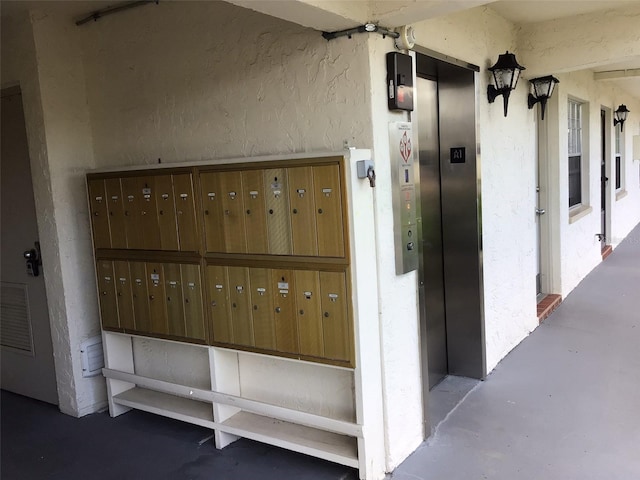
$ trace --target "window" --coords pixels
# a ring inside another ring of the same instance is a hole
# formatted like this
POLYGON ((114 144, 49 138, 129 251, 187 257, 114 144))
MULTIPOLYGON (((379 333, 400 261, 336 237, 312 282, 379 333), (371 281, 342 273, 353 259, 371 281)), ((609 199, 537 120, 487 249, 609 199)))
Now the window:
POLYGON ((624 187, 624 183, 623 179, 624 173, 621 151, 622 153, 622 141, 621 128, 619 123, 615 128, 615 187, 616 191, 621 191, 624 187))
POLYGON ((569 207, 573 207, 582 203, 582 107, 582 103, 569 98, 568 105, 568 169, 569 191, 569 207))

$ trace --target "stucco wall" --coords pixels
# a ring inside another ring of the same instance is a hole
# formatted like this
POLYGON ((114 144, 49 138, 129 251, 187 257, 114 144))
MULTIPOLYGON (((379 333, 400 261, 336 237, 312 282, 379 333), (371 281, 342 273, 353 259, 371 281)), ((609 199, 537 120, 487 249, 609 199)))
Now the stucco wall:
POLYGON ((611 136, 607 173, 609 179, 608 198, 609 228, 608 240, 615 247, 640 220, 640 211, 638 173, 638 163, 631 160, 631 136, 639 131, 637 123, 629 122, 624 131, 625 141, 626 196, 616 200, 613 148, 614 130, 612 120, 612 113, 620 103, 625 103, 631 111, 640 111, 640 101, 607 82, 594 80, 591 72, 583 71, 559 75, 560 82, 558 91, 559 131, 559 143, 555 146, 559 168, 559 176, 556 180, 560 196, 561 266, 561 292, 565 297, 601 260, 601 246, 596 234, 601 232, 601 187, 600 183, 601 143, 601 125, 600 114, 601 108, 608 109, 607 126, 611 136), (577 220, 571 222, 568 201, 567 106, 568 97, 584 102, 583 121, 588 159, 584 165, 589 167, 589 193, 583 192, 583 205, 592 207, 590 212, 577 220))
POLYGON ((99 378, 82 379, 80 342, 99 333, 92 264, 90 254, 83 172, 87 166, 93 166, 82 69, 77 49, 77 42, 62 25, 69 23, 49 13, 29 12, 24 9, 2 20, 2 85, 19 84, 22 88, 39 233, 43 257, 43 273, 46 283, 60 410, 76 417, 92 412, 106 404, 104 381, 99 378))
POLYGON ((371 35, 369 39, 369 52, 371 69, 372 113, 374 138, 373 147, 376 172, 376 186, 374 191, 376 219, 376 238, 380 324, 380 331, 382 347, 382 364, 386 457, 387 471, 391 471, 419 445, 423 437, 421 383, 417 297, 417 271, 396 276, 394 228, 392 201, 392 190, 389 137, 389 122, 409 121, 408 113, 401 112, 389 112, 387 107, 386 80, 386 53, 394 50, 393 39, 371 35))
POLYGON ((345 140, 358 147, 371 144, 368 67, 365 37, 360 36, 349 42, 342 41, 326 42, 318 32, 222 2, 166 2, 157 5, 106 18, 83 29, 83 49, 96 162, 98 166, 129 165, 148 163, 211 159, 277 153, 342 149, 345 140))

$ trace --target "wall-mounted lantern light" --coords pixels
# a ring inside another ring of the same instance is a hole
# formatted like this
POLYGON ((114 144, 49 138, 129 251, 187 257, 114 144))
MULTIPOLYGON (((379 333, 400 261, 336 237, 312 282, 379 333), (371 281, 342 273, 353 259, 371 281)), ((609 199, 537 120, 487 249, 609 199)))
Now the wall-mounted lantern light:
POLYGON ((559 81, 558 79, 550 75, 549 76, 541 77, 530 80, 530 82, 533 88, 533 93, 530 93, 528 97, 528 108, 532 109, 536 103, 540 103, 541 107, 541 118, 543 121, 546 107, 547 100, 551 97, 555 86, 559 81))
POLYGON ((621 104, 618 108, 614 113, 614 126, 615 126, 620 123, 621 127, 621 131, 623 131, 624 122, 626 121, 628 113, 630 112, 624 104, 621 104))
POLYGON ((521 72, 526 68, 518 64, 514 54, 507 52, 498 56, 498 62, 488 69, 493 75, 495 85, 488 85, 488 99, 489 103, 493 103, 497 96, 502 95, 504 107, 504 116, 507 117, 508 103, 510 92, 515 89, 521 72))

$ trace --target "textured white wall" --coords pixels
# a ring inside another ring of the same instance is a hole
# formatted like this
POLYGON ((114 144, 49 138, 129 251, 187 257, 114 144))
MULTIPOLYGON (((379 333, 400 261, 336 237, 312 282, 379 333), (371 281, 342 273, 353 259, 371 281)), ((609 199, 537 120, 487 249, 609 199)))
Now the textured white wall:
POLYGON ((387 471, 391 471, 421 443, 423 437, 421 383, 417 297, 417 271, 396 276, 389 134, 389 122, 408 120, 408 113, 388 112, 386 90, 386 53, 394 50, 393 40, 375 35, 369 38, 369 52, 371 68, 372 90, 373 145, 376 173, 375 201, 378 285, 381 342, 386 455, 387 471))
MULTIPOLYGON (((604 81, 595 81, 591 72, 583 71, 559 75, 560 82, 558 91, 559 129, 559 143, 555 147, 559 164, 559 176, 556 180, 560 195, 561 263, 561 292, 564 297, 601 261, 601 245, 595 235, 601 232, 600 194, 601 132, 600 110, 602 106, 613 112, 620 103, 625 103, 630 110, 640 111, 640 99, 634 99, 626 93, 604 81), (583 122, 587 137, 585 143, 588 148, 589 193, 582 203, 591 207, 591 211, 587 214, 571 223, 569 218, 568 197, 567 103, 569 97, 583 101, 587 109, 583 114, 583 122)), ((627 173, 627 195, 616 201, 613 156, 613 145, 610 146, 610 163, 608 173, 610 187, 608 191, 610 238, 615 247, 640 220, 640 210, 637 162, 632 161, 629 145, 631 136, 638 131, 638 124, 630 122, 624 137, 628 140, 625 144, 626 153, 625 166, 627 173)), ((612 121, 606 128, 610 129, 612 143, 614 136, 612 121)))
POLYGON ((80 347, 82 341, 99 333, 92 264, 90 252, 83 174, 85 168, 93 165, 82 69, 76 43, 63 26, 68 20, 37 12, 30 14, 25 10, 19 10, 11 17, 2 17, 2 86, 19 83, 22 88, 40 240, 44 259, 43 273, 46 283, 60 410, 76 417, 92 412, 106 404, 104 381, 99 377, 82 379, 80 347))
POLYGON ((167 2, 103 19, 83 30, 83 49, 96 162, 100 166, 155 163, 159 157, 165 162, 309 151, 342 149, 345 139, 354 145, 365 146, 371 144, 368 67, 365 37, 359 36, 350 41, 326 42, 318 32, 222 2, 167 2))
POLYGON ((104 381, 100 377, 82 378, 80 342, 100 333, 96 293, 94 286, 94 272, 84 174, 87 169, 94 167, 89 115, 85 90, 83 65, 81 61, 79 32, 64 13, 31 11, 35 48, 37 53, 40 90, 46 140, 47 159, 55 229, 50 237, 41 235, 42 240, 57 242, 57 252, 51 252, 55 274, 54 282, 47 282, 47 288, 58 379, 70 384, 59 390, 59 394, 75 398, 75 404, 70 407, 61 401, 60 407, 63 412, 79 416, 93 412, 106 405, 106 391, 104 381))

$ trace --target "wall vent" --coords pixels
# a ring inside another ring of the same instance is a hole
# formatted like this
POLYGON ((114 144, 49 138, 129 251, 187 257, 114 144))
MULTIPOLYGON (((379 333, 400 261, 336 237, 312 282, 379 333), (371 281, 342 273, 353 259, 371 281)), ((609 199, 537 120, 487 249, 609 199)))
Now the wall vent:
POLYGON ((102 339, 101 336, 97 336, 84 341, 81 345, 82 363, 82 373, 83 377, 90 377, 101 374, 101 370, 104 366, 104 359, 102 339))
POLYGON ((9 349, 23 353, 33 355, 33 343, 30 312, 29 307, 27 285, 4 282, 0 283, 0 345, 9 349))

